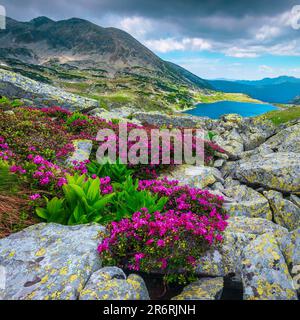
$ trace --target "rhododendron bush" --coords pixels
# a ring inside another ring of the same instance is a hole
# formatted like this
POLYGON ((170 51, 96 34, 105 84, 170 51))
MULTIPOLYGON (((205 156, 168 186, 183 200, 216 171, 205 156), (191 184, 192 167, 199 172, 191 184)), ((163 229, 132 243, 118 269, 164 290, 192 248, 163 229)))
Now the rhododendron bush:
POLYGON ((150 214, 146 207, 131 216, 118 222, 111 222, 107 227, 107 232, 103 234, 104 239, 97 249, 107 265, 117 265, 123 268, 146 272, 159 272, 164 274, 167 281, 179 280, 184 282, 195 274, 197 260, 210 246, 220 244, 223 240, 222 234, 226 227, 228 216, 222 212, 223 197, 211 194, 207 191, 189 187, 188 185, 180 186, 177 181, 170 181, 166 179, 160 180, 145 180, 139 181, 139 189, 148 191, 168 199, 162 211, 150 214))
POLYGON ((222 238, 221 234, 224 230, 227 224, 222 216, 217 214, 214 210, 207 216, 191 212, 179 212, 175 210, 169 210, 163 213, 157 212, 149 214, 147 208, 142 208, 140 211, 133 214, 132 218, 110 223, 107 227, 107 233, 102 234, 103 239, 98 248, 101 257, 106 265, 116 265, 122 268, 150 273, 153 272, 163 273, 166 281, 179 281, 184 282, 194 276, 196 271, 197 261, 206 250, 212 245, 222 242, 222 238))

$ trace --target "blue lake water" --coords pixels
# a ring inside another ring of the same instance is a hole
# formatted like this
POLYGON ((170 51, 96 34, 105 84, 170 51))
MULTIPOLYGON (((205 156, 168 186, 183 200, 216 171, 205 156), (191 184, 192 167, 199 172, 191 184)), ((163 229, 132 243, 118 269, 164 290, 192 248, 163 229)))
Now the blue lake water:
POLYGON ((220 101, 213 103, 200 103, 196 105, 196 108, 186 111, 186 113, 197 116, 208 117, 213 119, 217 119, 221 116, 225 114, 235 113, 240 115, 244 117, 251 117, 259 115, 264 113, 270 111, 278 109, 278 108, 270 104, 263 104, 243 102, 229 101, 220 101))

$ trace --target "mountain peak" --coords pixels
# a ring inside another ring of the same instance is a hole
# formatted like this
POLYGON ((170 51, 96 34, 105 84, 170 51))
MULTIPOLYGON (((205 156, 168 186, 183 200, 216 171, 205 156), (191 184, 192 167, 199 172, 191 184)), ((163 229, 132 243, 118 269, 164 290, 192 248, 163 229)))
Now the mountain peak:
POLYGON ((34 25, 36 27, 43 25, 43 24, 54 23, 54 21, 49 18, 45 16, 42 16, 35 18, 29 21, 29 23, 34 25))
POLYGON ((4 33, 0 33, 0 40, 3 53, 6 58, 16 58, 27 63, 42 64, 46 64, 50 61, 57 61, 63 65, 66 61, 74 67, 79 68, 97 68, 105 71, 107 75, 112 76, 123 74, 131 73, 149 76, 154 76, 165 77, 170 81, 197 88, 210 87, 208 83, 202 79, 184 69, 169 63, 161 59, 132 36, 126 32, 116 28, 104 28, 86 20, 74 17, 69 19, 54 21, 45 16, 41 16, 26 22, 11 21, 4 33))

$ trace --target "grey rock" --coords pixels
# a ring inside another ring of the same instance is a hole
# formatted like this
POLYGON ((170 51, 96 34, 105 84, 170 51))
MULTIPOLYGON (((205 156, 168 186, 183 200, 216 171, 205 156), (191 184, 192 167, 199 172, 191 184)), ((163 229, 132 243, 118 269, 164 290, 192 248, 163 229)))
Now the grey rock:
POLYGON ((297 206, 300 208, 300 198, 297 196, 293 194, 292 193, 290 197, 290 201, 291 201, 297 206))
POLYGON ((297 294, 283 256, 277 244, 276 238, 271 234, 267 233, 260 236, 249 244, 244 250, 242 256, 242 279, 244 290, 244 300, 297 300, 297 294))
POLYGON ((223 207, 226 213, 232 216, 244 216, 256 218, 262 218, 272 220, 272 213, 269 204, 268 200, 262 195, 258 192, 244 185, 239 185, 235 186, 232 186, 222 191, 227 196, 234 199, 236 202, 225 203, 223 207))
POLYGON ((284 199, 281 193, 276 191, 270 190, 272 191, 265 191, 264 193, 265 197, 269 200, 273 213, 275 222, 285 227, 289 230, 293 230, 300 226, 300 208, 290 201, 286 199, 284 199))
POLYGON ((142 123, 145 123, 159 127, 165 126, 169 126, 183 128, 181 127, 192 128, 200 128, 204 127, 205 123, 202 122, 205 122, 204 118, 188 115, 187 114, 178 116, 173 116, 160 113, 156 112, 146 113, 140 112, 136 112, 133 117, 142 123))
POLYGON ((0 290, 0 299, 17 300, 74 300, 78 298, 79 294, 92 273, 101 268, 101 261, 97 252, 97 246, 100 240, 97 235, 105 230, 102 226, 96 224, 72 226, 66 226, 50 223, 41 223, 27 228, 20 232, 13 234, 6 238, 0 240, 0 266, 5 267, 6 279, 4 290, 0 290))
POLYGON ((135 274, 130 274, 127 278, 123 271, 116 267, 105 267, 93 273, 91 277, 87 283, 84 289, 81 291, 79 299, 82 300, 150 300, 149 295, 145 284, 143 279, 139 276, 135 274))
POLYGON ((214 166, 215 168, 219 168, 222 167, 225 162, 225 160, 223 159, 219 159, 214 162, 214 166))
POLYGON ((290 273, 293 278, 294 287, 297 289, 299 295, 300 293, 300 228, 297 229, 291 232, 282 238, 280 242, 280 248, 284 256, 290 271, 290 273))
POLYGON ((233 169, 234 177, 247 184, 252 184, 259 185, 264 187, 286 192, 300 192, 300 153, 295 153, 279 152, 271 154, 261 156, 259 160, 241 160, 233 169))
POLYGON ((222 294, 224 282, 222 277, 217 277, 215 278, 202 278, 190 284, 183 289, 182 293, 171 299, 174 300, 219 300, 222 294))
POLYGON ((278 133, 270 138, 265 142, 265 146, 266 145, 272 149, 279 152, 291 152, 300 153, 300 123, 293 125, 282 130, 278 133))
POLYGON ((212 186, 211 184, 211 189, 216 191, 220 191, 223 192, 225 190, 223 185, 221 185, 223 184, 219 182, 215 182, 212 186))
POLYGON ((215 144, 216 143, 224 149, 229 156, 229 159, 238 159, 240 154, 244 151, 244 148, 243 141, 240 135, 236 129, 235 128, 231 131, 227 132, 221 136, 221 135, 216 136, 214 140, 215 144))
POLYGON ((180 181, 181 184, 186 184, 192 187, 204 188, 217 182, 223 182, 222 174, 218 169, 206 166, 181 165, 175 168, 168 176, 169 179, 174 179, 180 181))
POLYGON ((234 273, 239 275, 241 271, 241 265, 240 261, 243 250, 248 244, 258 236, 268 232, 274 235, 275 239, 281 239, 288 234, 288 230, 268 220, 260 218, 236 217, 230 217, 228 226, 224 233, 224 239, 222 245, 213 247, 204 254, 199 260, 197 266, 197 272, 199 275, 210 276, 225 276, 234 273))
MULTIPOLYGON (((38 107, 44 106, 55 105, 60 105, 71 110, 82 109, 93 106, 98 106, 98 102, 95 100, 76 95, 65 91, 59 88, 46 84, 36 81, 26 77, 14 72, 8 70, 0 69, 0 83, 5 84, 5 88, 3 88, 3 95, 9 96, 8 92, 12 90, 13 98, 23 98, 31 100, 34 105, 38 107)), ((1 95, 1 89, 0 92, 1 95)))

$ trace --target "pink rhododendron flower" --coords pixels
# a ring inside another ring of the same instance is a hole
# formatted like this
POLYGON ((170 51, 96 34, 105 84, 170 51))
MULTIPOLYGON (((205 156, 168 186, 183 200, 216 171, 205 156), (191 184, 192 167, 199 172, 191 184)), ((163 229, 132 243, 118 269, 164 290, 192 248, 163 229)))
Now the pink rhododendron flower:
POLYGON ((164 247, 165 245, 165 241, 161 239, 160 238, 157 242, 157 246, 160 247, 164 247))
POLYGON ((33 200, 33 201, 38 199, 42 197, 41 196, 40 194, 34 194, 30 196, 30 199, 33 200))
POLYGON ((61 187, 66 184, 67 184, 67 182, 66 178, 62 177, 61 179, 60 177, 57 183, 57 186, 60 187, 61 187))

